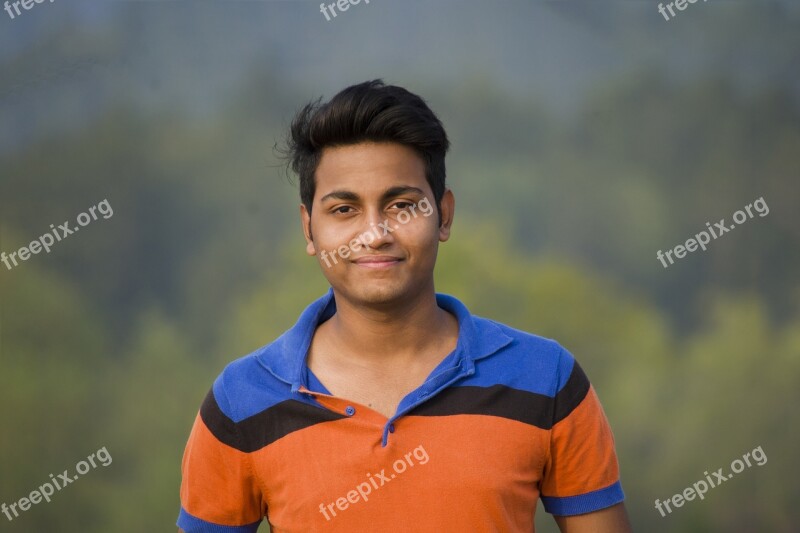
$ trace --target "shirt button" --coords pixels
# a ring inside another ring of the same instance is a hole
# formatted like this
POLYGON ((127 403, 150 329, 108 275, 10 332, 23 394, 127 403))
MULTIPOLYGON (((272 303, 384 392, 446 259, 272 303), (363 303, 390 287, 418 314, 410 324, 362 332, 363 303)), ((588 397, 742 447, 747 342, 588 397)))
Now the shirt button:
POLYGON ((394 434, 395 428, 394 424, 390 424, 389 427, 389 432, 394 434))
POLYGON ((347 406, 345 410, 345 412, 348 416, 352 416, 354 415, 356 411, 354 407, 352 406, 347 406))

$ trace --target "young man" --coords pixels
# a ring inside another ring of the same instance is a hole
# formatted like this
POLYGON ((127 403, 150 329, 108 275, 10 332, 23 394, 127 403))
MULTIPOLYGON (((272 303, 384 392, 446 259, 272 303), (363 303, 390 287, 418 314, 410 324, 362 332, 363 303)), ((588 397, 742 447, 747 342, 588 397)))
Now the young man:
POLYGON ((445 187, 445 155, 450 145, 441 123, 419 96, 377 80, 346 88, 326 104, 310 103, 294 119, 288 145, 292 168, 300 177, 301 217, 309 255, 316 256, 332 289, 303 312, 297 324, 272 343, 228 365, 215 382, 197 416, 183 459, 179 527, 186 532, 254 532, 265 517, 275 533, 410 531, 445 533, 458 531, 531 533, 539 496, 564 533, 624 533, 629 531, 611 430, 593 388, 572 356, 555 342, 471 314, 455 297, 434 293, 433 274, 439 243, 448 240, 456 206, 453 193, 445 187))

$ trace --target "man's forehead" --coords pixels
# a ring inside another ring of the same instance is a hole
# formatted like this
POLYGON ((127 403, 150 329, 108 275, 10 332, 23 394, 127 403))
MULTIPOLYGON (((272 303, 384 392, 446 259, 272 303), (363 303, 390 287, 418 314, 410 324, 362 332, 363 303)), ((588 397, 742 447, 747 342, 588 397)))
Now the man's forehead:
POLYGON ((414 188, 424 192, 428 190, 424 163, 421 157, 411 149, 399 144, 383 143, 363 143, 356 145, 350 145, 325 149, 315 175, 317 197, 322 198, 336 192, 352 193, 360 197, 382 196, 392 189, 396 189, 398 193, 403 193, 399 189, 406 188, 408 193, 412 193, 414 188))

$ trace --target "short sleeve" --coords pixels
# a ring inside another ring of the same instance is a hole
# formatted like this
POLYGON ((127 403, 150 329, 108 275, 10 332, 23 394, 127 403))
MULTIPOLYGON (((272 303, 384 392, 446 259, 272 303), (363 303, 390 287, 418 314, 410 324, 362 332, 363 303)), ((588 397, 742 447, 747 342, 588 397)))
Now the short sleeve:
POLYGON ((547 512, 556 515, 574 515, 592 512, 623 502, 624 496, 619 478, 619 470, 612 431, 594 388, 577 362, 565 351, 562 367, 568 377, 555 395, 549 454, 540 488, 543 505, 547 512))
POLYGON ((263 517, 261 492, 253 475, 249 455, 238 446, 239 438, 236 423, 224 413, 220 405, 226 407, 219 380, 208 394, 195 420, 182 460, 182 479, 180 491, 181 508, 177 525, 187 533, 255 533, 263 517))

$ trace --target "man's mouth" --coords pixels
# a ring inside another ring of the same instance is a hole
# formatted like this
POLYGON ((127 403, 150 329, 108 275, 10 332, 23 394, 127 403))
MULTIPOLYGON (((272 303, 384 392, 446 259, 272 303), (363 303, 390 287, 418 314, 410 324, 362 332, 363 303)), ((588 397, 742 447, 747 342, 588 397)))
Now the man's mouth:
POLYGON ((403 260, 395 256, 383 255, 373 255, 369 256, 363 256, 356 259, 353 262, 359 266, 372 269, 378 269, 389 268, 401 262, 403 260))

